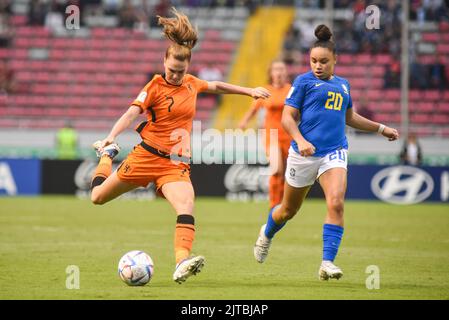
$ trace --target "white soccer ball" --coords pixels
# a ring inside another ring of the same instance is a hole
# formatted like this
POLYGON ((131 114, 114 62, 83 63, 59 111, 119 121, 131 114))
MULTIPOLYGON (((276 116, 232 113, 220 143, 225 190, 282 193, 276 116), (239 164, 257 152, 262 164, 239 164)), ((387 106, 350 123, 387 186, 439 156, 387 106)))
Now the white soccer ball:
POLYGON ((120 259, 118 266, 118 270, 120 278, 127 284, 131 286, 142 286, 148 283, 151 279, 153 275, 154 269, 154 264, 152 259, 149 255, 142 251, 135 250, 127 253, 120 259))

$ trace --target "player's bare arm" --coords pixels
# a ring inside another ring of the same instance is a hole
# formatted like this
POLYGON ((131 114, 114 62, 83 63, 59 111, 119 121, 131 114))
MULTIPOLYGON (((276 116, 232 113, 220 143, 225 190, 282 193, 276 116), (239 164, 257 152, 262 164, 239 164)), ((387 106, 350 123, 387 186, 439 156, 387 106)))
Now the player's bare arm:
POLYGON ((249 121, 254 117, 257 112, 258 109, 256 105, 253 105, 248 111, 245 115, 244 117, 239 124, 239 128, 242 129, 246 129, 247 126, 249 121))
POLYGON ((101 147, 103 148, 108 145, 114 142, 114 141, 118 135, 128 128, 141 113, 141 108, 133 105, 134 106, 130 106, 128 110, 117 120, 108 136, 103 140, 102 141, 101 147))
POLYGON ((250 96, 256 99, 260 98, 264 99, 271 96, 270 92, 265 88, 261 87, 251 88, 239 86, 219 81, 209 81, 208 84, 208 89, 206 92, 210 93, 219 94, 238 94, 250 96))
POLYGON ((299 148, 301 156, 312 156, 315 152, 315 147, 309 142, 304 138, 298 129, 298 125, 297 124, 299 120, 300 116, 299 110, 291 106, 285 105, 282 115, 282 126, 291 137, 295 140, 298 145, 298 150, 299 148))
POLYGON ((356 129, 361 130, 372 132, 378 132, 389 139, 389 141, 393 141, 398 139, 399 137, 397 130, 376 122, 370 120, 360 115, 351 108, 346 111, 346 123, 347 125, 356 129))

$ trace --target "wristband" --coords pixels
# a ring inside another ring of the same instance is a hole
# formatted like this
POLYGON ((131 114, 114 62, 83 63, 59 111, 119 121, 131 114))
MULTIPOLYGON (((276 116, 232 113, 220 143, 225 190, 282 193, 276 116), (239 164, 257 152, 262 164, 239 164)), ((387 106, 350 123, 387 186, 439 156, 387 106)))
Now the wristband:
POLYGON ((382 134, 386 126, 382 124, 379 124, 378 133, 382 134))

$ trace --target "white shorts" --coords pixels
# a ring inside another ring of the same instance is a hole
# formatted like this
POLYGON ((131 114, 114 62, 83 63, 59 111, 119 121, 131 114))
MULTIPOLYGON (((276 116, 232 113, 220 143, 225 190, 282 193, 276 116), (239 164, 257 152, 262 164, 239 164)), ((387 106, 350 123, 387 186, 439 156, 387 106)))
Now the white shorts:
POLYGON ((316 179, 323 173, 332 168, 343 168, 347 170, 347 157, 348 153, 347 149, 341 149, 330 153, 322 157, 315 157, 311 156, 307 157, 303 157, 290 146, 285 175, 286 181, 290 186, 298 188, 313 185, 316 179))

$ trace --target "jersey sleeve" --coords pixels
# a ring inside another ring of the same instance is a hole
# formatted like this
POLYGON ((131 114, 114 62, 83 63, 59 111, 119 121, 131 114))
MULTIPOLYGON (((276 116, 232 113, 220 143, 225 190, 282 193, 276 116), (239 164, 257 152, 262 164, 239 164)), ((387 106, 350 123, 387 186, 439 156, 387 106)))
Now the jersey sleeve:
POLYGON ((200 93, 206 91, 208 88, 208 82, 204 80, 197 78, 193 76, 191 77, 195 80, 193 82, 196 89, 198 93, 200 93))
POLYGON ((288 105, 300 110, 302 109, 304 102, 305 95, 306 91, 306 87, 305 86, 304 81, 301 81, 301 78, 297 78, 294 82, 287 95, 287 97, 285 101, 285 105, 288 105))
POLYGON ((351 91, 349 82, 347 82, 349 96, 349 100, 347 108, 348 108, 348 109, 353 107, 352 99, 351 95, 351 91))
POLYGON ((131 105, 136 106, 140 108, 142 112, 146 111, 149 106, 150 106, 154 92, 154 83, 152 79, 140 92, 136 99, 133 101, 131 105))

